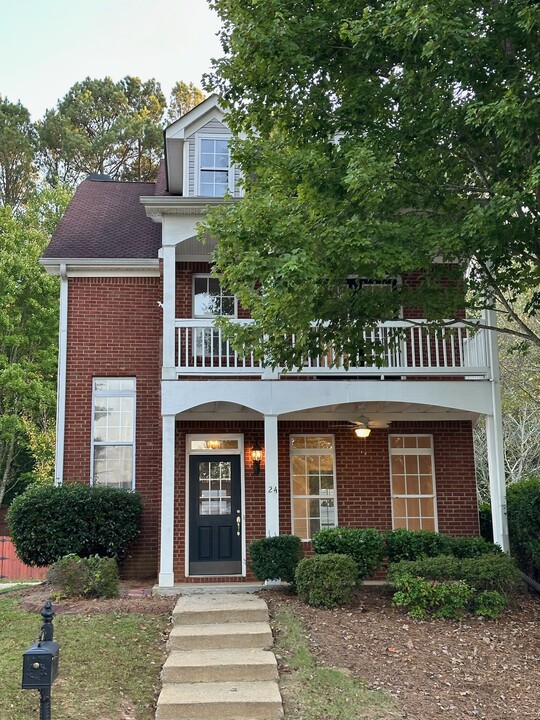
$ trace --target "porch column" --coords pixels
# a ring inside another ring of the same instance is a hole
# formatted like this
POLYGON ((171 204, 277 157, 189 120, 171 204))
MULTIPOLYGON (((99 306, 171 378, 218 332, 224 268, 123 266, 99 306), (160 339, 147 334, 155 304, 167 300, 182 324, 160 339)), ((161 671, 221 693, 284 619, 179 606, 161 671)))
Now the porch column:
POLYGON ((162 250, 163 262, 163 354, 162 380, 172 380, 176 379, 175 369, 176 343, 175 320, 175 300, 176 278, 176 248, 173 244, 172 246, 164 246, 162 250))
POLYGON ((162 479, 161 512, 160 564, 159 587, 172 587, 174 583, 173 562, 174 534, 174 485, 175 463, 175 415, 163 415, 162 420, 162 479))
POLYGON ((278 467, 278 419, 276 415, 264 415, 264 422, 265 481, 265 497, 266 536, 270 537, 279 535, 279 500, 278 467))
MULTIPOLYGON (((494 542, 498 544, 505 552, 509 552, 509 542, 507 516, 506 493, 502 424, 502 414, 500 390, 500 374, 498 354, 498 337, 495 331, 487 331, 488 354, 490 366, 492 405, 492 413, 486 416, 486 428, 491 507, 494 542)), ((487 311, 486 316, 487 324, 495 327, 497 320, 495 311, 487 311)))

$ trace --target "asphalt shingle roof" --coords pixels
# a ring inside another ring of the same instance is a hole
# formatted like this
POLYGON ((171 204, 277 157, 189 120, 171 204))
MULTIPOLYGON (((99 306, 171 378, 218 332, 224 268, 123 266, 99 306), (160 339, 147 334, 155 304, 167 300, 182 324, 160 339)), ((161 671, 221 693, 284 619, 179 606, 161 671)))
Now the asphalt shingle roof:
POLYGON ((150 196, 155 194, 156 187, 155 183, 109 181, 86 179, 78 187, 44 254, 43 258, 157 258, 158 250, 161 246, 161 226, 145 216, 145 210, 139 200, 140 196, 150 196))

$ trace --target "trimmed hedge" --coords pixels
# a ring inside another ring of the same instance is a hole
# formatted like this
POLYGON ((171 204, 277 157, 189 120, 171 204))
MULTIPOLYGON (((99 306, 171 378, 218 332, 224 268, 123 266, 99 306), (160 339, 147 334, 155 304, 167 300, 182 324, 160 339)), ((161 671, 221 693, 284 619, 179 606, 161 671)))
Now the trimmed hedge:
POLYGON ((386 532, 385 543, 386 555, 389 563, 395 563, 404 560, 415 560, 421 557, 434 557, 438 555, 448 555, 452 554, 451 547, 451 540, 450 536, 440 534, 434 531, 420 530, 413 531, 404 529, 397 529, 386 532))
POLYGON ((314 551, 319 555, 330 554, 343 554, 352 557, 358 568, 358 576, 360 580, 372 575, 382 564, 384 552, 383 545, 383 536, 379 531, 369 528, 336 527, 331 529, 324 529, 314 534, 312 542, 314 551))
POLYGON ((509 535, 511 551, 523 572, 532 577, 540 578, 540 479, 530 478, 510 485, 507 490, 507 504, 509 535))
POLYGON ((321 606, 329 608, 349 604, 353 599, 356 587, 358 575, 357 563, 349 555, 335 554, 324 554, 305 558, 299 562, 296 571, 296 586, 299 597, 305 602, 312 606, 321 606))
POLYGON ((462 559, 446 555, 412 561, 403 561, 389 566, 388 573, 388 580, 395 583, 398 579, 404 576, 420 577, 429 580, 438 582, 463 580, 478 592, 489 591, 496 591, 507 597, 515 595, 523 585, 520 573, 514 561, 507 555, 503 553, 493 553, 474 558, 466 558, 462 559))
POLYGON ((295 573, 296 567, 302 556, 301 538, 293 535, 279 535, 281 536, 268 537, 252 541, 249 546, 249 552, 251 560, 250 566, 255 576, 261 581, 281 579, 293 585, 295 581, 295 573))
POLYGON ((136 493, 109 487, 91 487, 77 482, 58 487, 48 486, 33 487, 13 500, 7 515, 7 519, 17 554, 24 563, 34 566, 48 566, 67 555, 74 554, 81 557, 102 556, 120 560, 125 556, 128 546, 138 534, 142 509, 141 497, 136 493))

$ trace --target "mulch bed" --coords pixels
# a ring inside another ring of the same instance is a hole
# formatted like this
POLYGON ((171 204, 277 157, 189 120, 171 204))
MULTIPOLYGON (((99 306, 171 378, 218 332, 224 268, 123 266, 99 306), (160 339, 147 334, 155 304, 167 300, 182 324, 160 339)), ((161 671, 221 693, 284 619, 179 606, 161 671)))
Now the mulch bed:
POLYGON ((538 720, 540 716, 540 597, 525 594, 517 606, 496 621, 470 617, 460 622, 440 620, 422 621, 413 619, 391 605, 391 593, 385 587, 365 587, 351 607, 331 610, 311 608, 285 591, 266 592, 262 595, 267 601, 272 615, 281 608, 290 608, 303 622, 313 653, 320 664, 342 669, 351 675, 365 680, 369 688, 383 690, 396 698, 401 718, 412 720, 459 720, 473 718, 484 720, 538 720))

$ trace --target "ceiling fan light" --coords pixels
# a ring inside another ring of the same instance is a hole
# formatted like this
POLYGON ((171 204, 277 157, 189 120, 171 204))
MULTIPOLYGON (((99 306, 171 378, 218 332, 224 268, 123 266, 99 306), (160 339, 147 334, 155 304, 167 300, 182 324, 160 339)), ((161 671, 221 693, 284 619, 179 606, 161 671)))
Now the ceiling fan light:
POLYGON ((371 431, 370 427, 364 426, 359 426, 355 428, 355 433, 357 437, 362 438, 366 438, 370 435, 371 431))

